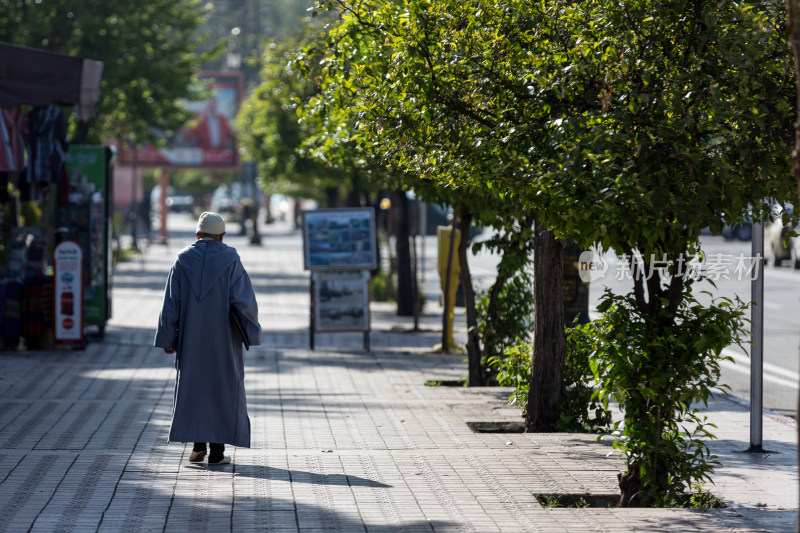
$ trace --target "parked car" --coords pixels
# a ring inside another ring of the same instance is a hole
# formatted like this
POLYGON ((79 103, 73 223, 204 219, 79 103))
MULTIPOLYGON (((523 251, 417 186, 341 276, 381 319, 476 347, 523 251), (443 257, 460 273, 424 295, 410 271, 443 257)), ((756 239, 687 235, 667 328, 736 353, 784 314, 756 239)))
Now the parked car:
POLYGON ((260 203, 264 195, 259 186, 255 188, 256 199, 252 198, 253 192, 253 187, 244 185, 240 182, 235 182, 230 184, 224 184, 217 187, 213 193, 210 202, 210 209, 215 212, 222 213, 241 213, 243 206, 243 200, 248 199, 252 202, 260 203))
MULTIPOLYGON (((167 190, 168 195, 166 201, 168 211, 175 212, 190 212, 194 205, 194 198, 185 192, 177 191, 170 185, 167 190)), ((152 190, 150 196, 150 203, 152 214, 157 217, 160 212, 161 198, 161 187, 157 183, 152 190)))
POLYGON ((241 211, 241 202, 242 196, 240 183, 235 183, 228 185, 220 185, 213 193, 210 203, 210 210, 219 213, 232 213, 241 211))
POLYGON ((722 231, 722 235, 725 240, 731 240, 738 239, 742 241, 749 241, 752 237, 752 221, 748 219, 741 223, 737 223, 733 225, 725 226, 722 231))
MULTIPOLYGON (((425 224, 425 228, 420 228, 420 233, 429 236, 436 236, 438 226, 452 226, 452 207, 447 205, 429 204, 422 202, 425 224)), ((409 221, 413 224, 414 217, 416 216, 416 203, 412 192, 406 192, 409 199, 409 221)), ((484 228, 473 223, 469 232, 469 239, 471 240, 482 233, 484 228)))
POLYGON ((797 233, 800 228, 800 225, 785 224, 782 217, 783 214, 791 216, 793 212, 793 206, 785 206, 787 207, 777 209, 773 221, 765 225, 764 232, 764 239, 765 257, 766 261, 774 266, 778 267, 786 260, 790 261, 794 269, 800 269, 800 238, 792 235, 793 232, 797 233))
POLYGON ((170 211, 175 212, 190 212, 194 205, 194 198, 190 195, 186 193, 177 191, 171 191, 166 202, 170 211))

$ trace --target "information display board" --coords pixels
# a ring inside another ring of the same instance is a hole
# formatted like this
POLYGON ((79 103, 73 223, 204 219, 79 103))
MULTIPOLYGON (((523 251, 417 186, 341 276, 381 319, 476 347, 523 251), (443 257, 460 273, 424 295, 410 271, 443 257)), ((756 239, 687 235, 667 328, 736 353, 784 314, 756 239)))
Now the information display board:
POLYGON ((370 331, 369 296, 369 272, 364 270, 346 270, 344 271, 323 271, 314 273, 315 307, 316 332, 370 331))
POLYGON ((333 270, 358 269, 371 270, 377 268, 375 221, 375 213, 373 208, 342 208, 340 209, 320 209, 303 212, 304 260, 304 269, 309 270, 333 270))

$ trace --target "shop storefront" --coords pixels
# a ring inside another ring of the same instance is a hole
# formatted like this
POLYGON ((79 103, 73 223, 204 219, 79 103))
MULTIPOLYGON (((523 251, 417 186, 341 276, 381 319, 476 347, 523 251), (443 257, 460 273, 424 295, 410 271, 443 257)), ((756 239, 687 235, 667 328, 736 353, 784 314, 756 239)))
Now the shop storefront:
POLYGON ((63 108, 71 105, 81 121, 91 118, 98 100, 102 63, 4 43, 0 43, 0 233, 0 349, 50 349, 58 345, 85 346, 84 328, 95 326, 102 337, 110 311, 110 235, 109 204, 113 150, 103 146, 70 146, 63 108), (76 244, 58 248, 64 242, 76 244), (56 261, 57 248, 62 260, 56 261))

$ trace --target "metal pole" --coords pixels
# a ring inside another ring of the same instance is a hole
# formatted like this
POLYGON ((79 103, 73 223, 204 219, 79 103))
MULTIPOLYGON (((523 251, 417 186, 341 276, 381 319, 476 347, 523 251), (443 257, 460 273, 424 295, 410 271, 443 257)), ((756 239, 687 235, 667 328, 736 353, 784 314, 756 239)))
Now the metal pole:
POLYGON ((426 279, 425 276, 425 270, 426 259, 425 246, 427 234, 427 204, 421 201, 420 206, 420 223, 422 239, 421 240, 421 279, 420 284, 424 287, 426 279))
POLYGON ((131 249, 135 251, 139 250, 138 246, 137 235, 138 216, 137 209, 138 205, 137 198, 138 194, 137 185, 137 173, 138 169, 137 160, 137 145, 134 141, 130 141, 132 152, 132 161, 131 174, 132 178, 131 203, 131 210, 129 216, 131 224, 131 230, 132 240, 131 249))
POLYGON ((160 226, 159 233, 159 243, 163 245, 167 245, 167 202, 170 179, 169 171, 164 167, 162 167, 160 175, 160 194, 159 203, 160 207, 159 212, 159 222, 160 226))
POLYGON ((754 222, 752 236, 752 255, 754 262, 753 278, 751 282, 751 291, 752 303, 751 312, 752 328, 750 398, 750 443, 749 452, 763 452, 762 430, 763 392, 763 315, 764 285, 763 281, 764 269, 764 233, 761 221, 754 222))
POLYGON ((309 337, 309 342, 310 350, 313 351, 315 350, 315 331, 316 327, 315 314, 315 299, 314 295, 315 287, 315 277, 313 272, 311 272, 310 277, 310 314, 309 337))

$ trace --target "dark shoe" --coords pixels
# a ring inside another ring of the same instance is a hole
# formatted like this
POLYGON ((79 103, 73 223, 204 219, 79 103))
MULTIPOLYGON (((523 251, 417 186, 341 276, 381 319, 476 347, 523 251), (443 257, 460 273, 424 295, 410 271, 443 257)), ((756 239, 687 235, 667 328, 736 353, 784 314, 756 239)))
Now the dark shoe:
POLYGON ((206 453, 205 449, 204 451, 192 451, 190 456, 189 461, 193 463, 198 463, 203 461, 205 457, 206 453))
POLYGON ((229 464, 232 462, 231 457, 232 456, 224 455, 221 460, 217 461, 211 461, 211 459, 209 459, 208 464, 211 465, 218 465, 229 464))

